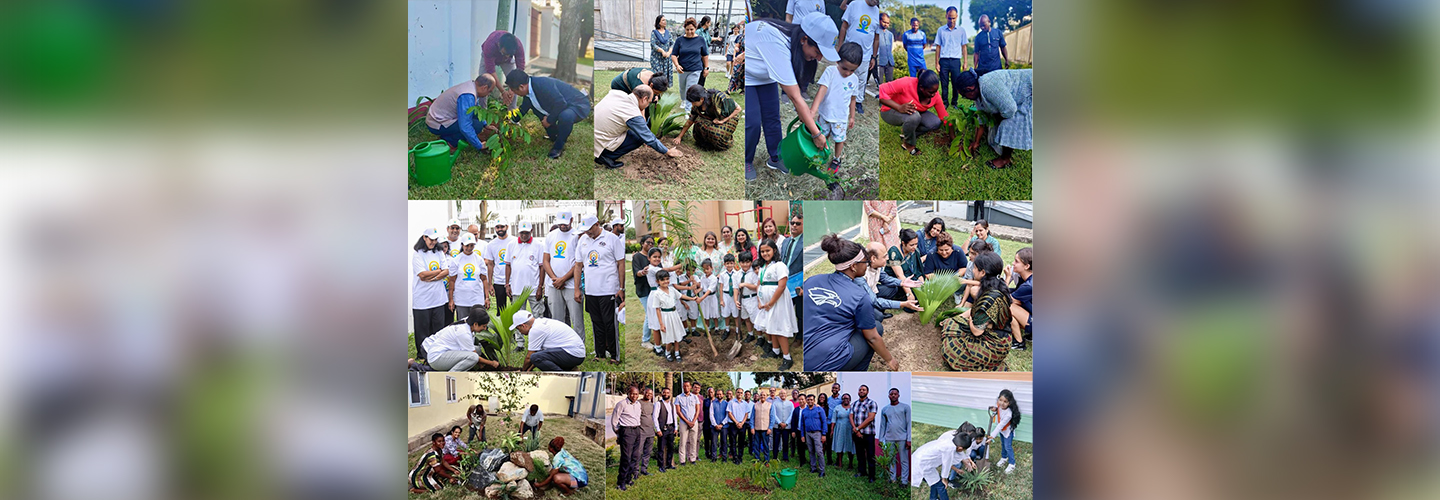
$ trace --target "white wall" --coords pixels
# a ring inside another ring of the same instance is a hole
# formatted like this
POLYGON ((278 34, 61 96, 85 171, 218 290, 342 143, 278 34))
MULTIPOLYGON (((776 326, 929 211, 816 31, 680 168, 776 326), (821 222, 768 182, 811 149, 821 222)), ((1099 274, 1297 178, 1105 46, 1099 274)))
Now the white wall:
MULTIPOLYGON (((866 385, 871 393, 867 396, 881 405, 889 404, 888 394, 889 388, 897 388, 900 392, 900 402, 909 404, 911 399, 911 380, 909 372, 837 372, 837 379, 841 386, 841 394, 852 394, 852 402, 858 398, 857 392, 860 385, 866 385)), ((828 387, 824 393, 829 394, 828 387)))
POLYGON ((994 379, 920 376, 913 379, 913 389, 917 401, 944 405, 983 410, 996 404, 997 395, 1004 389, 1010 389, 1014 395, 1023 415, 1033 415, 1033 381, 998 380, 994 379))
POLYGON ((502 29, 517 19, 521 21, 510 31, 523 41, 528 39, 528 19, 530 2, 517 0, 451 0, 427 1, 413 0, 408 3, 408 67, 407 102, 412 105, 419 96, 434 97, 447 88, 478 75, 481 61, 480 45, 489 34, 497 29, 497 16, 502 1, 511 3, 510 17, 499 25, 502 29))

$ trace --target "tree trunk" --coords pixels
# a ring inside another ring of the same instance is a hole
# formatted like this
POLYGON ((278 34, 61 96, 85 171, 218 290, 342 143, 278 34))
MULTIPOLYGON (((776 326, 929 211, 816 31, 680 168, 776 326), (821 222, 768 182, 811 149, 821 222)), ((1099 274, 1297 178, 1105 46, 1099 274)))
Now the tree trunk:
MULTIPOLYGON (((588 0, 561 0, 560 40, 579 40, 583 17, 593 15, 593 4, 588 0)), ((577 82, 576 73, 576 68, 578 57, 578 46, 574 43, 559 43, 558 49, 556 69, 552 77, 572 84, 577 82)))
POLYGON ((486 228, 489 218, 488 201, 482 200, 480 201, 479 222, 479 231, 482 238, 486 233, 486 228))
POLYGON ((665 375, 665 385, 662 387, 672 388, 673 393, 673 385, 674 385, 673 381, 674 373, 672 372, 665 372, 664 377, 665 375))

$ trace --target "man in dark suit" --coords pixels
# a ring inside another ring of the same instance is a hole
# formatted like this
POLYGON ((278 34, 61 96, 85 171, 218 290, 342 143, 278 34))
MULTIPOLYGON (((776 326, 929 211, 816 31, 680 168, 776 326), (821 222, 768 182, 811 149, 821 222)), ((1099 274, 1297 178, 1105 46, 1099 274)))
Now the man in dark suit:
POLYGON ((591 108, 588 97, 579 90, 559 80, 546 77, 531 77, 522 70, 516 69, 506 75, 506 84, 521 100, 518 115, 512 120, 517 121, 527 112, 532 112, 541 119, 541 123, 554 143, 548 155, 552 160, 560 157, 575 123, 584 119, 590 114, 591 108))

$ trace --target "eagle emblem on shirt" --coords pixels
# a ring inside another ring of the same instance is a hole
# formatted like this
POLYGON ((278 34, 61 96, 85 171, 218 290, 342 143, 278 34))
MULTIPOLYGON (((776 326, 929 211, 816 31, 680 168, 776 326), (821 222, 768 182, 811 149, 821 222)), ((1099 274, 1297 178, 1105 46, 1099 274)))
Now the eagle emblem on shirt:
POLYGON ((838 308, 842 305, 842 301, 837 293, 831 290, 824 288, 816 287, 807 291, 806 294, 815 305, 824 305, 828 304, 838 308))

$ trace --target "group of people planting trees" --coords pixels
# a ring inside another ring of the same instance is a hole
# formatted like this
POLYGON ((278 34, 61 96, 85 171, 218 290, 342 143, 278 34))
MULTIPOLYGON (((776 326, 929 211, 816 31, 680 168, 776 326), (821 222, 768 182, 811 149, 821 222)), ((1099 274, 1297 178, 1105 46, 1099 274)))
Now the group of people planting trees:
MULTIPOLYGON (((1032 69, 1009 69, 1011 63, 1004 36, 1000 29, 992 26, 988 15, 980 15, 977 20, 978 30, 970 43, 963 27, 958 24, 958 9, 952 5, 946 9, 947 24, 937 28, 933 37, 927 35, 918 18, 910 18, 910 29, 900 34, 909 76, 893 80, 884 72, 880 86, 881 118, 885 123, 902 128, 903 148, 911 155, 923 155, 917 141, 919 136, 942 128, 952 109, 962 105, 960 98, 973 101, 976 109, 989 117, 976 125, 974 137, 967 140, 964 146, 969 153, 975 151, 983 137, 999 156, 987 162, 991 168, 1004 169, 1012 163, 1013 150, 1031 150, 1032 108, 1032 69), (933 48, 937 61, 936 68, 927 67, 926 48, 933 48), (973 49, 973 55, 967 58, 967 45, 973 49)), ((882 26, 889 29, 889 16, 882 14, 882 26)))

